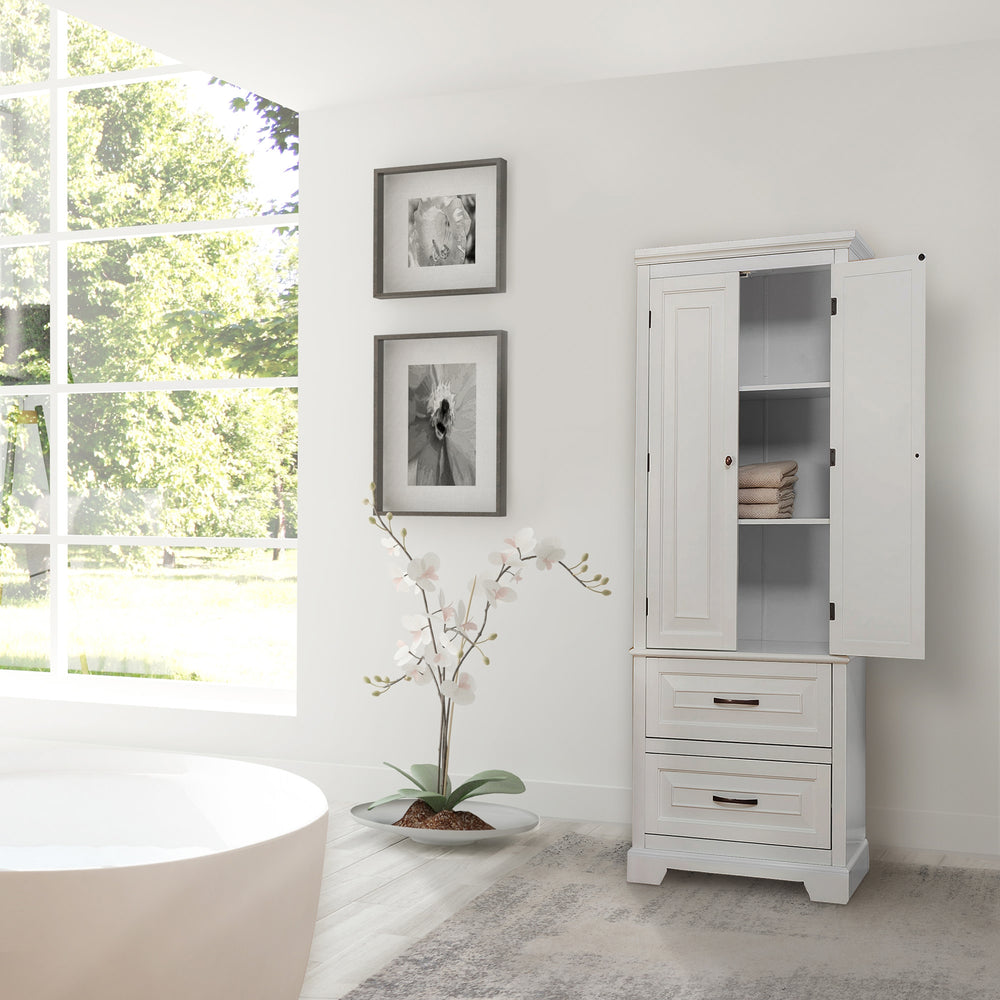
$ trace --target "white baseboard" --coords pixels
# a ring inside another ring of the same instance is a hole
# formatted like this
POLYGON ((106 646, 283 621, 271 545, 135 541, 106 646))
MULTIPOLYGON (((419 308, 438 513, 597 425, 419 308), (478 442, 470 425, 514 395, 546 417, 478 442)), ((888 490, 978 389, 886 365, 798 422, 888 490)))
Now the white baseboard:
MULTIPOLYGON (((526 791, 518 795, 500 795, 491 797, 491 801, 504 802, 535 812, 544 817, 619 823, 630 823, 631 807, 631 789, 603 786, 541 781, 525 779, 526 791)), ((403 780, 384 767, 328 764, 314 762, 269 760, 259 759, 259 763, 282 767, 309 779, 320 787, 331 803, 353 803, 367 801, 390 793, 402 785, 403 780)), ((452 781, 457 784, 469 775, 455 774, 452 781)))
POLYGON ((867 811, 867 833, 870 843, 877 848, 898 848, 984 855, 1000 855, 1000 833, 997 816, 974 815, 869 807, 867 811))

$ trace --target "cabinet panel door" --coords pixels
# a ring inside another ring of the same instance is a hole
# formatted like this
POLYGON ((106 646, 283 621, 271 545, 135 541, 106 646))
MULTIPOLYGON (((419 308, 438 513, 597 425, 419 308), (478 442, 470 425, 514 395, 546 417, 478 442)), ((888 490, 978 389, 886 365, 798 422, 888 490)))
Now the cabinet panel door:
POLYGON ((836 450, 836 464, 831 470, 831 600, 835 606, 835 619, 831 622, 830 651, 847 655, 922 658, 924 654, 924 328, 925 266, 916 257, 904 257, 833 265, 832 288, 838 307, 832 320, 831 443, 836 450))
POLYGON ((650 283, 648 528, 646 571, 649 604, 646 631, 648 648, 735 649, 736 639, 738 428, 738 273, 694 277, 653 279, 650 283))

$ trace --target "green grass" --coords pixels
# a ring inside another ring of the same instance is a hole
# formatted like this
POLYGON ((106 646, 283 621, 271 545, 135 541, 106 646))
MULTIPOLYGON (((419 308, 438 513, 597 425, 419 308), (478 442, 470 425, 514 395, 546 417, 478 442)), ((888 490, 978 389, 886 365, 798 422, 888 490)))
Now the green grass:
MULTIPOLYGON (((186 679, 282 688, 295 687, 296 552, 286 550, 279 561, 272 561, 270 552, 253 552, 253 558, 224 559, 203 550, 178 550, 175 567, 122 568, 101 563, 98 550, 74 550, 69 577, 70 603, 69 670, 79 672, 186 679)), ((28 596, 23 588, 6 587, 0 602, 0 668, 47 669, 49 642, 49 611, 47 595, 28 596)))

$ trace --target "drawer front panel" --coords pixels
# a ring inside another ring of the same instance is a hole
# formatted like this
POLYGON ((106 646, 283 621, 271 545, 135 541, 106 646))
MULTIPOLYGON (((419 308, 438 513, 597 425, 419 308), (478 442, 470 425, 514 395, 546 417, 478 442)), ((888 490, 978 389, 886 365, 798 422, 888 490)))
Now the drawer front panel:
POLYGON ((829 765, 656 754, 646 754, 645 759, 646 833, 742 842, 828 849, 831 845, 831 769, 829 765))
POLYGON ((647 660, 646 687, 646 735, 650 737, 763 743, 806 746, 831 746, 832 702, 832 669, 830 663, 808 663, 659 658, 647 660))

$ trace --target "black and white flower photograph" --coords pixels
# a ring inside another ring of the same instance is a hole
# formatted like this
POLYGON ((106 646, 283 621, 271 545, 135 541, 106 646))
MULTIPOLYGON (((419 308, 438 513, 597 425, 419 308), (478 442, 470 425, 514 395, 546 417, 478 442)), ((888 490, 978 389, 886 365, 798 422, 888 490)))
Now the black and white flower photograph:
POLYGON ((476 194, 465 194, 410 199, 408 211, 408 262, 410 267, 428 267, 471 264, 476 262, 475 239, 476 194))
POLYGON ((408 381, 408 468, 407 481, 409 486, 474 486, 476 482, 476 365, 472 363, 410 365, 408 381))

